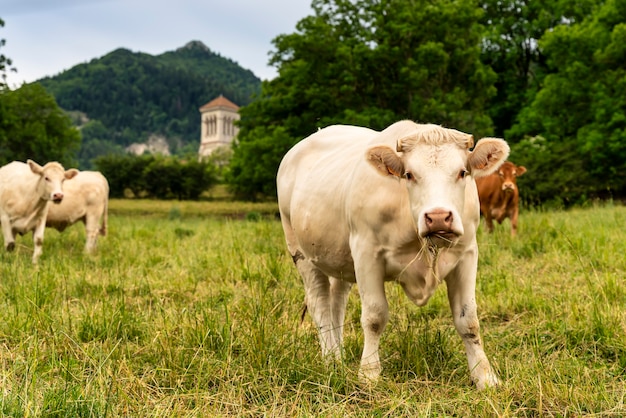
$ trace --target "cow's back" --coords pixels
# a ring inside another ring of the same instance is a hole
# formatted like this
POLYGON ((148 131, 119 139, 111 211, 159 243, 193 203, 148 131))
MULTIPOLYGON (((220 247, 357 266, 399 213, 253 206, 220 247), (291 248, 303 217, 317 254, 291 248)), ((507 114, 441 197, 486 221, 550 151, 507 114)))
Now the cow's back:
POLYGON ((345 219, 345 210, 344 205, 346 189, 350 186, 350 177, 358 160, 364 159, 366 145, 364 141, 378 133, 366 128, 337 125, 319 131, 296 144, 283 158, 277 174, 278 204, 289 247, 298 246, 304 251, 324 248, 325 251, 345 254, 347 247, 348 231, 345 219))
POLYGON ((15 161, 0 168, 0 211, 6 212, 12 215, 24 215, 31 211, 34 203, 39 200, 39 196, 36 194, 35 189, 38 178, 30 169, 26 163, 15 161))
POLYGON ((376 183, 389 181, 367 166, 366 151, 378 137, 380 133, 366 128, 340 125, 336 125, 317 132, 294 146, 283 158, 277 176, 278 198, 279 208, 288 245, 292 254, 302 251, 310 258, 317 260, 318 266, 332 274, 340 272, 348 278, 353 274, 353 263, 349 248, 350 222, 353 210, 350 206, 354 200, 353 196, 364 185, 368 188, 375 187, 376 183))
POLYGON ((22 189, 37 182, 37 176, 33 174, 27 164, 18 161, 14 161, 4 166, 0 167, 0 194, 8 190, 22 189))

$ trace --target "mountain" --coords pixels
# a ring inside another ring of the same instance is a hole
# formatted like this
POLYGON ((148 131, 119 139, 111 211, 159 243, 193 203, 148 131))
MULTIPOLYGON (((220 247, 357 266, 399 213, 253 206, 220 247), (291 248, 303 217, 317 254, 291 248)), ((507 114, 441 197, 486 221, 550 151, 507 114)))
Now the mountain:
POLYGON ((80 166, 89 166, 89 160, 104 152, 119 151, 132 143, 142 143, 154 136, 164 137, 173 153, 198 149, 200 134, 200 117, 198 108, 221 94, 241 107, 249 104, 260 90, 261 80, 250 71, 241 67, 235 62, 212 51, 200 41, 193 41, 180 48, 156 56, 124 49, 117 49, 104 56, 76 66, 53 77, 47 77, 38 81, 56 100, 60 107, 76 115, 83 133, 83 143, 79 157, 80 166))

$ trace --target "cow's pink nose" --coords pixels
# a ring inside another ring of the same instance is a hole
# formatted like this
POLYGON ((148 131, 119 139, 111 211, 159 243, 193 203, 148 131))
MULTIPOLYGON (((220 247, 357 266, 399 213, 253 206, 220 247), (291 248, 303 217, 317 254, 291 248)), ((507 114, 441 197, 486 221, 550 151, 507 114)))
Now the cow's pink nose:
POLYGON ((56 202, 61 202, 64 196, 64 194, 60 192, 56 192, 58 193, 53 193, 52 198, 53 201, 56 202))
POLYGON ((508 182, 503 184, 503 190, 514 190, 515 187, 513 183, 512 182, 508 182))
POLYGON ((453 215, 451 211, 440 210, 436 210, 425 214, 425 222, 429 232, 437 232, 442 231, 447 232, 452 230, 453 215))

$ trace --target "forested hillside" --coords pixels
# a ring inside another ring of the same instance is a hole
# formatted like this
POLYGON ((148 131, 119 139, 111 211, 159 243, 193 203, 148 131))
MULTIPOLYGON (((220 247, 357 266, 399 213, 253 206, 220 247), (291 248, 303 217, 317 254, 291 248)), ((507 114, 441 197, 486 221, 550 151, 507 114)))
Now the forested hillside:
POLYGON ((39 81, 49 93, 55 97, 60 107, 72 113, 83 134, 83 139, 79 155, 80 167, 89 167, 91 159, 99 155, 120 151, 131 143, 144 142, 152 135, 165 137, 172 152, 179 153, 197 151, 200 134, 200 119, 198 107, 222 94, 240 106, 249 104, 255 94, 260 91, 261 79, 231 60, 213 52, 201 42, 193 41, 181 48, 156 56, 124 49, 118 49, 102 57, 74 67, 56 76, 45 78, 39 81))

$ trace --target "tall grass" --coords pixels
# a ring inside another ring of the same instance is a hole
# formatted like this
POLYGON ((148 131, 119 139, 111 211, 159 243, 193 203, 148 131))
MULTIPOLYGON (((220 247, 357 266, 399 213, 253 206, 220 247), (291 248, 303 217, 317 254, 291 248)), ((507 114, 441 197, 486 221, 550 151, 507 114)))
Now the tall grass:
POLYGON ((396 284, 386 285, 392 314, 381 344, 383 377, 376 386, 360 386, 356 377, 362 345, 357 291, 352 292, 346 316, 344 362, 327 365, 321 357, 314 326, 308 317, 300 324, 303 296, 302 284, 286 251, 280 225, 271 207, 255 206, 232 211, 206 202, 200 204, 113 201, 108 236, 101 238, 96 256, 83 255, 84 231, 79 224, 61 234, 47 229, 40 265, 31 266, 31 236, 19 238, 16 253, 0 252, 0 414, 4 416, 289 416, 368 417, 439 416, 624 416, 626 389, 626 289, 623 282, 626 269, 626 209, 618 205, 560 212, 522 212, 518 238, 510 238, 507 225, 497 227, 492 236, 479 229, 480 260, 477 294, 485 349, 504 384, 480 393, 471 385, 462 344, 453 327, 443 284, 425 308, 414 307, 396 284))

